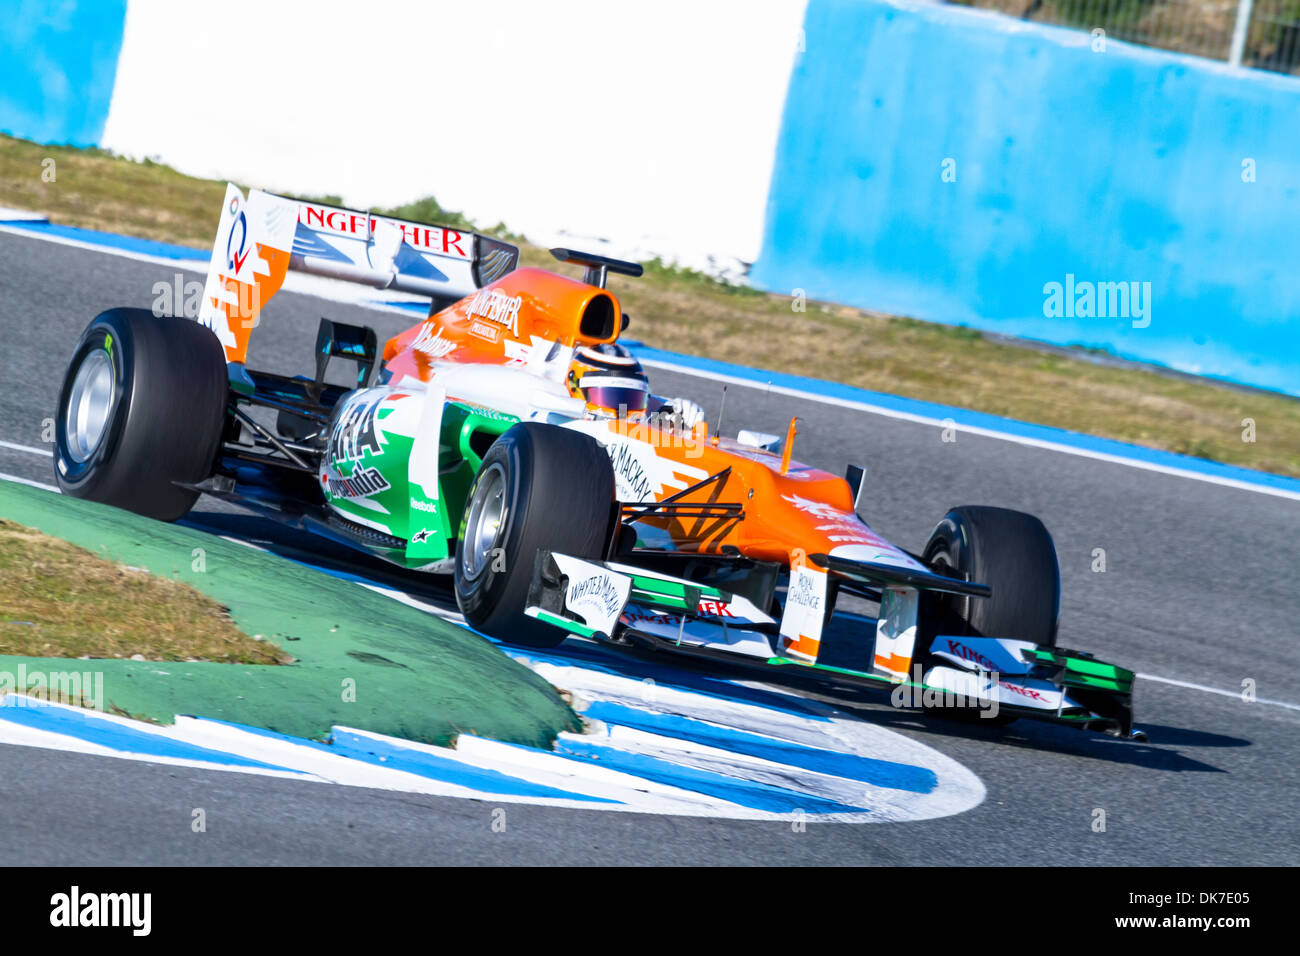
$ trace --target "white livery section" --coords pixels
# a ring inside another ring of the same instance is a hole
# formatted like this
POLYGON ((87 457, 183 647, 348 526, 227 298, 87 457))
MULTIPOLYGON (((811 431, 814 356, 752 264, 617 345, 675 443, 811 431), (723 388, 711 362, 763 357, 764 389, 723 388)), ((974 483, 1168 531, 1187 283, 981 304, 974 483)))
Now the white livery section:
POLYGON ((660 456, 652 444, 632 436, 612 431, 608 422, 601 420, 573 421, 568 427, 588 435, 601 444, 609 455, 614 473, 617 497, 623 502, 639 502, 655 500, 667 493, 680 491, 709 476, 708 471, 660 456))
POLYGON ((1023 707, 1050 712, 1058 712, 1064 708, 1080 706, 1048 681, 1022 678, 1010 682, 996 674, 985 672, 974 672, 938 665, 925 672, 924 681, 929 686, 967 699, 989 701, 995 700, 1000 704, 1023 707))
POLYGON ((765 635, 731 625, 721 617, 704 619, 675 614, 647 606, 630 603, 621 618, 622 623, 633 630, 687 647, 710 647, 766 660, 772 656, 772 647, 765 635))
POLYGON ((560 570, 568 579, 565 597, 565 608, 575 614, 589 627, 607 635, 611 635, 627 602, 631 587, 631 577, 611 571, 601 565, 560 554, 552 554, 560 570))
POLYGON ((816 660, 827 609, 828 576, 826 572, 802 563, 791 568, 785 606, 779 631, 784 652, 787 656, 811 662, 816 660))
POLYGON ((877 626, 874 660, 876 668, 899 680, 907 679, 909 666, 915 651, 916 633, 919 605, 919 594, 914 588, 887 588, 882 592, 881 611, 877 626))
POLYGON ((307 202, 295 203, 290 266, 306 272, 392 290, 430 296, 459 298, 478 289, 473 272, 476 238, 475 234, 307 202))
POLYGON ((1024 656, 1024 651, 1034 649, 1036 645, 1028 641, 992 638, 974 638, 939 636, 932 642, 930 650, 933 655, 948 660, 965 668, 1008 675, 1022 675, 1029 673, 1030 665, 1024 656))

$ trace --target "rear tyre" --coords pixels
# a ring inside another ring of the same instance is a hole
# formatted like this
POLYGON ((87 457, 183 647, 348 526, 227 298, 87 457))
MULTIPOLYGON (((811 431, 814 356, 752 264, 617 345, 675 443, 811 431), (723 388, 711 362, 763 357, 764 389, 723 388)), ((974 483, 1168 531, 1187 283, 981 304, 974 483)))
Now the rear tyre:
MULTIPOLYGON (((984 506, 963 506, 951 509, 934 530, 922 554, 926 564, 939 574, 990 585, 993 596, 982 598, 930 592, 922 592, 918 625, 918 645, 927 652, 934 637, 940 635, 1023 639, 1047 647, 1055 647, 1060 604, 1060 579, 1057 555, 1052 538, 1038 517, 1014 510, 984 506)), ((945 708, 940 713, 960 719, 980 717, 980 710, 945 708)), ((1014 717, 1002 715, 990 721, 999 725, 1009 723, 1014 717)))
POLYGON ((188 513, 199 494, 176 483, 199 483, 211 475, 220 448, 228 386, 224 352, 212 331, 192 321, 156 316, 147 310, 120 308, 102 313, 91 322, 78 342, 62 383, 56 420, 55 477, 63 494, 111 505, 161 520, 173 521, 188 513))
POLYGON ((590 437, 561 427, 527 422, 515 425, 491 446, 471 487, 461 524, 454 575, 456 602, 472 627, 500 640, 532 647, 557 647, 566 637, 562 630, 528 617, 524 612, 538 550, 546 549, 582 558, 603 558, 613 522, 614 480, 607 453, 590 437))

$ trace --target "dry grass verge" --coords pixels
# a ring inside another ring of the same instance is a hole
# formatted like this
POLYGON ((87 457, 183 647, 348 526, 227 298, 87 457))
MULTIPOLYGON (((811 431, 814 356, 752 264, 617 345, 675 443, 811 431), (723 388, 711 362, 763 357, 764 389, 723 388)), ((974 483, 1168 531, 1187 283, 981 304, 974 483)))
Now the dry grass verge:
POLYGON ((230 619, 227 609, 185 584, 103 559, 88 551, 15 523, 0 519, 0 653, 8 655, 79 658, 140 658, 160 661, 193 660, 254 664, 281 664, 293 659, 274 644, 242 633, 230 619))

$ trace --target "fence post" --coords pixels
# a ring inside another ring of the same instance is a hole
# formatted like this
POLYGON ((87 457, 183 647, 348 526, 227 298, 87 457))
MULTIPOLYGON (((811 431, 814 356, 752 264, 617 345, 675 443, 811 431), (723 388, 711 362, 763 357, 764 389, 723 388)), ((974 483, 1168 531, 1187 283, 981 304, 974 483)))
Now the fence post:
POLYGON ((1240 67, 1242 62, 1245 44, 1249 30, 1253 5, 1253 0, 1238 0, 1238 9, 1231 44, 1229 59, 1229 66, 1240 67))

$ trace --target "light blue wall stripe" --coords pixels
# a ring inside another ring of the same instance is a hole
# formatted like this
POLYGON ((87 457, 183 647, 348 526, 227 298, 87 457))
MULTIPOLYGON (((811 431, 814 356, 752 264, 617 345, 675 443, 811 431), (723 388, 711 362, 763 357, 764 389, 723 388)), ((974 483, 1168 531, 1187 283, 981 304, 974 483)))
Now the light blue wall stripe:
POLYGON ((124 33, 126 0, 20 0, 7 3, 0 17, 0 132, 37 142, 92 146, 99 145, 109 112, 124 33))
POLYGON ((792 74, 771 182, 763 248, 751 278, 763 289, 816 298, 1057 343, 1108 347, 1122 356, 1300 395, 1300 268, 1300 79, 1109 42, 1104 53, 1093 52, 1087 35, 944 5, 896 6, 874 0, 811 0, 806 13, 805 47, 792 74), (1134 329, 1131 318, 1045 318, 1043 286, 1069 274, 1082 281, 1149 281, 1153 298, 1150 327, 1134 329), (1256 182, 1243 182, 1243 161, 1253 159, 1256 182), (953 159, 956 182, 944 182, 944 160, 953 159))

